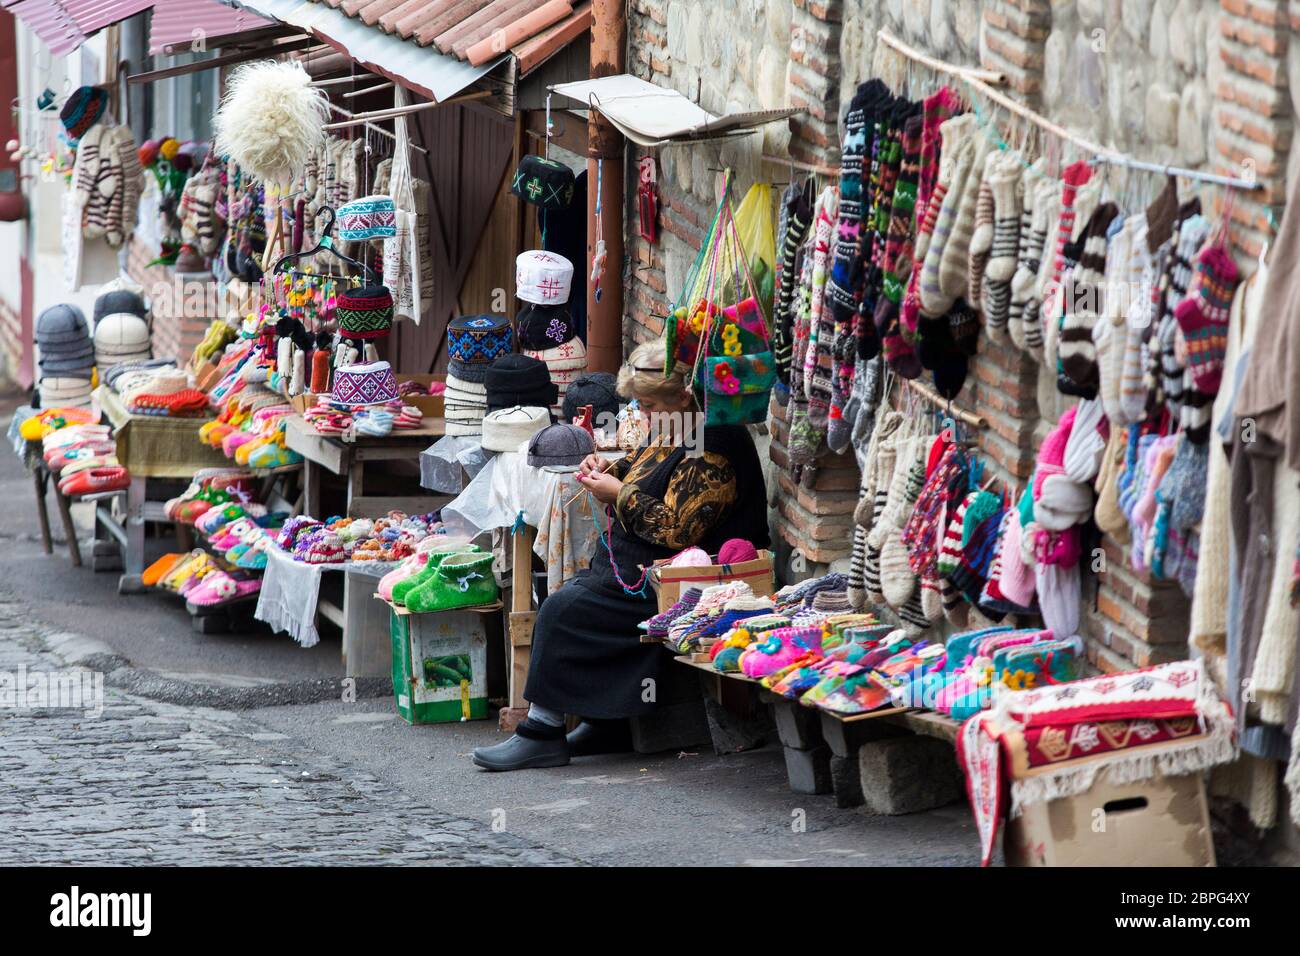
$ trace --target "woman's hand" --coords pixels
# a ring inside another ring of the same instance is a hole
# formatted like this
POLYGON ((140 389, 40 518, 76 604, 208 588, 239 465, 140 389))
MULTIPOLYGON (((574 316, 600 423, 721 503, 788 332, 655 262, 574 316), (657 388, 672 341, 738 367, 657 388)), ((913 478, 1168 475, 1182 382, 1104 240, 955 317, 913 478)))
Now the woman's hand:
POLYGON ((578 480, 584 489, 592 493, 595 498, 603 504, 610 505, 616 503, 619 494, 623 486, 623 482, 611 475, 598 473, 580 474, 578 480))
POLYGON ((605 470, 608 466, 608 461, 593 453, 585 458, 579 466, 578 473, 579 477, 584 477, 599 473, 605 470))

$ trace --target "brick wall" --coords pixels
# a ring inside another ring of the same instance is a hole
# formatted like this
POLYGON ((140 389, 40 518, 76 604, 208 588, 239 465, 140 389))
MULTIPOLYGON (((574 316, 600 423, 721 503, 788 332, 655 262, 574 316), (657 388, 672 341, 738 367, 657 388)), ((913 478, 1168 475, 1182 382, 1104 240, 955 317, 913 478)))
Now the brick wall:
POLYGON ((189 281, 182 284, 175 278, 175 269, 164 266, 148 266, 153 256, 143 245, 132 241, 128 258, 128 275, 143 287, 152 307, 152 344, 154 357, 174 358, 182 364, 187 362, 196 345, 203 339, 212 319, 218 314, 215 299, 215 283, 189 281))
MULTIPOLYGON (((805 110, 783 129, 768 127, 761 150, 831 167, 838 162, 839 118, 860 81, 880 75, 897 89, 910 82, 916 95, 935 86, 934 74, 921 66, 910 66, 876 39, 881 27, 937 58, 999 71, 1005 77, 1002 89, 1068 129, 1146 160, 1257 178, 1264 187, 1254 194, 1238 194, 1232 209, 1234 250, 1245 265, 1259 253, 1282 209, 1295 117, 1300 114, 1300 91, 1289 84, 1289 36, 1300 27, 1300 0, 947 0, 927 3, 897 0, 769 0, 763 53, 777 52, 772 23, 789 30, 784 100, 805 110)), ((723 152, 702 148, 661 151, 661 240, 655 247, 637 239, 629 243, 627 344, 658 334, 700 241, 718 193, 711 165, 737 168, 742 192, 758 173, 784 180, 779 167, 755 165, 756 147, 730 146, 723 152)), ((1091 662, 1102 671, 1154 663, 1186 656, 1187 601, 1176 587, 1132 573, 1118 544, 1105 540, 1092 558, 1101 572, 1084 574, 1085 625, 1091 662)), ((986 418, 976 442, 992 473, 1011 488, 1022 487, 1032 473, 1039 443, 1068 405, 1036 363, 1013 349, 998 349, 985 340, 957 404, 986 418)), ((633 0, 631 7, 632 70, 642 77, 674 87, 715 110, 729 63, 724 52, 715 63, 679 42, 673 26, 689 30, 697 3, 633 0)), ((815 561, 830 561, 847 554, 851 537, 852 461, 827 455, 812 490, 780 484, 775 529, 815 561)), ((1138 203, 1160 187, 1159 176, 1111 172, 1112 189, 1138 203)), ((773 412, 771 454, 780 466, 785 447, 784 421, 773 412)), ((722 13, 761 12, 762 2, 725 0, 722 13)), ((1214 213, 1223 191, 1211 188, 1202 193, 1203 203, 1214 213)), ((741 80, 751 75, 739 61, 734 68, 741 80)))

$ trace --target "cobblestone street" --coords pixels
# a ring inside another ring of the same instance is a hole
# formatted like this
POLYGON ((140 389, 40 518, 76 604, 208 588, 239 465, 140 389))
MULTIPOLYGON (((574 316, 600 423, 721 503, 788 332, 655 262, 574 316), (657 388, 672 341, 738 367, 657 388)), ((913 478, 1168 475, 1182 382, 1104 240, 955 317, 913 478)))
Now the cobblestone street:
MULTIPOLYGON (((369 774, 317 754, 305 755, 289 745, 288 735, 268 732, 235 713, 160 703, 107 689, 102 716, 88 718, 82 710, 0 711, 0 829, 5 835, 2 864, 114 865, 148 863, 167 865, 232 864, 558 864, 567 859, 481 824, 413 805, 369 774)), ((37 635, 0 606, 0 673, 15 674, 23 666, 30 675, 63 666, 40 648, 37 635)))

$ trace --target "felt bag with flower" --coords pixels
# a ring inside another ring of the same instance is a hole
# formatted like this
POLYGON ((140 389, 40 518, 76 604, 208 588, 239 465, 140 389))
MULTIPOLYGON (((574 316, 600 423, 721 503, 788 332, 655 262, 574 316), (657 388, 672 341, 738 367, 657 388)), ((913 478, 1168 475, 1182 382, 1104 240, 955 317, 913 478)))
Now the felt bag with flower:
POLYGON ((765 420, 776 373, 770 343, 770 332, 731 207, 728 181, 707 238, 691 270, 681 296, 666 325, 668 371, 676 364, 687 364, 708 425, 757 423, 765 420), (719 281, 721 277, 730 277, 731 281, 719 281))

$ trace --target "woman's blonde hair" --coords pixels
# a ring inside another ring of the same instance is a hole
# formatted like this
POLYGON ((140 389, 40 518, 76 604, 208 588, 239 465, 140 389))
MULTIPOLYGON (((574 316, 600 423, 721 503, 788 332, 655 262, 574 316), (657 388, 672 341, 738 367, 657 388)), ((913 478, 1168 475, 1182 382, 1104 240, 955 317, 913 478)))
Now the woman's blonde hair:
POLYGON ((617 380, 618 393, 626 398, 646 397, 664 401, 674 401, 688 390, 685 366, 678 363, 668 375, 664 375, 662 370, 665 363, 665 343, 662 338, 643 343, 635 348, 619 372, 617 380))

